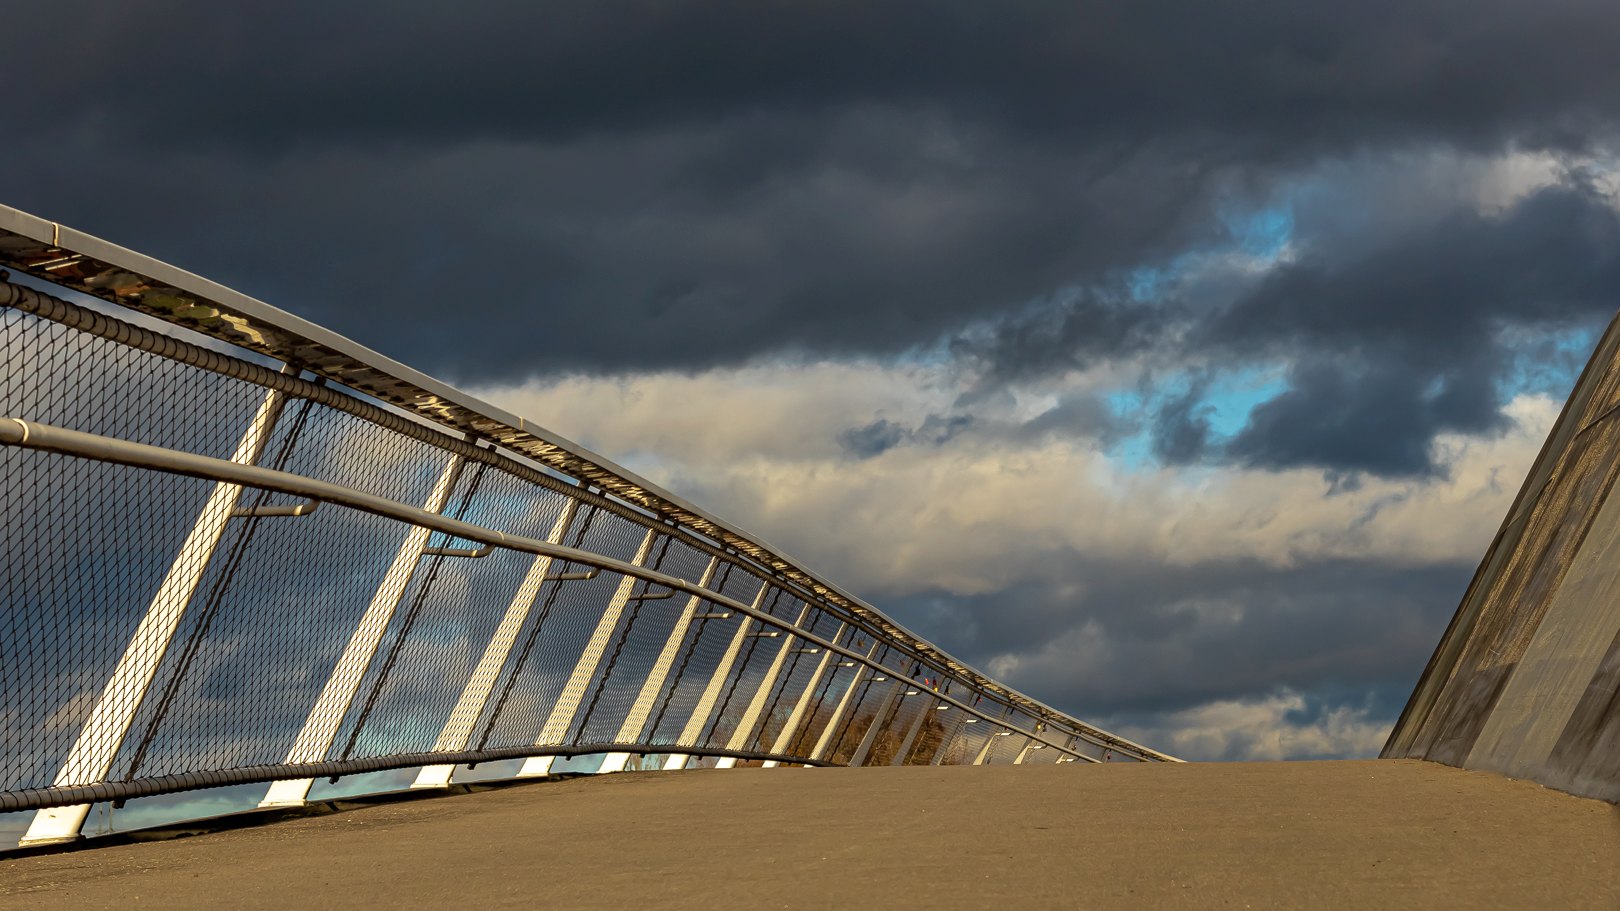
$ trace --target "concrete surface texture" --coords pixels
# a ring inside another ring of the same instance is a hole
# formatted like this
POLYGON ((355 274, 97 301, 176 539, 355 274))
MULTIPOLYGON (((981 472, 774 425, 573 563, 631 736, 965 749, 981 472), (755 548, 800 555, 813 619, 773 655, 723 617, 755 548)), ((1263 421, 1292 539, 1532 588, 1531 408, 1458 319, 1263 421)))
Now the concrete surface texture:
POLYGON ((56 909, 137 908, 884 908, 919 909, 1180 907, 1185 908, 1620 908, 1620 807, 1492 775, 1412 760, 1303 763, 738 770, 624 774, 538 783, 500 790, 393 804, 188 838, 0 861, 0 908, 56 909))
POLYGON ((1613 495, 1620 472, 1620 320, 1611 323, 1488 552, 1384 750, 1385 757, 1420 758, 1532 780, 1572 793, 1620 801, 1620 498, 1613 495))

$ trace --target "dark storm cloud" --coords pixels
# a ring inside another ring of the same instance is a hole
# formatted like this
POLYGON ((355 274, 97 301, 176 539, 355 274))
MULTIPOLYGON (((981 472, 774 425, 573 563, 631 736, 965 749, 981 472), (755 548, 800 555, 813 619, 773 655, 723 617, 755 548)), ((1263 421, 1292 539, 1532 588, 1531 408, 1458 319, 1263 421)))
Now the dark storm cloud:
POLYGON ((1018 381, 1085 367, 1104 360, 1127 358, 1160 345, 1186 317, 1173 303, 1134 301, 1116 281, 1109 286, 1072 291, 1028 311, 997 321, 986 330, 967 332, 952 339, 950 349, 960 358, 978 363, 990 384, 1018 381))
POLYGON ((904 426, 885 419, 879 419, 871 423, 860 427, 848 429, 839 434, 838 440, 845 450, 858 458, 870 458, 881 454, 901 444, 907 439, 909 432, 904 426))
POLYGON ((944 415, 930 414, 916 427, 909 427, 881 418, 863 426, 847 429, 838 435, 838 441, 845 451, 857 458, 871 458, 898 446, 906 444, 938 447, 944 445, 974 424, 974 419, 968 415, 944 415))
POLYGON ((1433 649, 1435 634, 1456 607, 1473 567, 1466 565, 1399 566, 1375 560, 1334 560, 1281 568, 1240 561, 1171 566, 1155 563, 1101 565, 1076 556, 1065 576, 1069 584, 1031 583, 980 596, 920 595, 884 603, 901 622, 936 631, 939 644, 981 668, 1003 655, 1021 659, 1007 681, 1081 717, 1184 710, 1210 701, 1264 692, 1281 680, 1300 690, 1370 694, 1393 718, 1433 649))
POLYGON ((737 0, 566 0, 546 4, 301 2, 227 7, 189 0, 135 6, 75 1, 19 10, 11 25, 27 37, 8 54, 17 73, 52 73, 39 91, 18 93, 11 104, 26 120, 60 123, 64 95, 117 128, 175 143, 192 137, 259 151, 336 142, 458 142, 468 137, 572 137, 591 130, 641 131, 650 125, 718 119, 759 111, 815 111, 866 103, 931 108, 1025 133, 1142 138, 1176 132, 1291 146, 1360 143, 1390 136, 1441 136, 1485 143, 1522 135, 1541 142, 1579 141, 1583 127, 1619 113, 1620 76, 1610 64, 1620 36, 1620 12, 1599 0, 1552 0, 1542 3, 1378 0, 1353 5, 1307 6, 1274 0, 1213 4, 1189 0, 1130 3, 833 2, 765 5, 737 0))
POLYGON ((1566 378, 1554 383, 1544 367, 1567 378, 1575 359, 1549 341, 1548 332, 1597 329, 1620 305, 1620 214, 1597 187, 1575 173, 1566 182, 1532 192, 1499 213, 1454 208, 1416 225, 1390 226, 1387 236, 1364 238, 1352 249, 1309 234, 1295 238, 1292 258, 1252 279, 1220 278, 1175 284, 1162 298, 1136 300, 1120 282, 958 337, 953 349, 995 384, 1082 368, 1104 361, 1152 354, 1159 364, 1193 364, 1204 378, 1156 403, 1148 417, 1153 453, 1165 464, 1212 458, 1264 468, 1320 467, 1333 472, 1415 477, 1440 471, 1429 448, 1437 433, 1490 434, 1509 426, 1502 407, 1521 375, 1557 397, 1567 393, 1566 378), (1267 363, 1289 364, 1287 389, 1254 408, 1245 427, 1228 441, 1213 440, 1205 391, 1209 372, 1267 363))
POLYGON ((1265 467, 1312 465, 1390 475, 1434 473, 1429 443, 1439 432, 1488 433, 1507 426, 1499 406, 1516 360, 1505 339, 1516 326, 1597 326, 1620 305, 1620 214, 1592 188, 1578 185, 1537 191, 1502 214, 1454 213, 1418 236, 1404 236, 1352 262, 1338 261, 1333 250, 1309 250, 1297 261, 1276 270, 1207 327, 1203 343, 1238 352, 1291 352, 1298 358, 1288 390, 1256 408, 1247 427, 1233 440, 1228 453, 1240 461, 1265 467))
POLYGON ((1487 151, 1513 145, 1584 148, 1620 113, 1619 11, 1608 3, 1394 2, 1324 7, 1291 3, 833 3, 764 6, 747 2, 486 4, 300 3, 224 6, 174 0, 157 4, 68 3, 19 8, 8 27, 19 39, 0 62, 9 84, 6 200, 172 260, 319 320, 410 362, 466 378, 729 363, 785 352, 887 353, 930 342, 1034 301, 1061 302, 1042 342, 1057 356, 1132 344, 1133 331, 1098 332, 1096 317, 1136 322, 1073 293, 1224 234, 1212 213, 1227 199, 1262 192, 1280 171, 1350 152, 1428 144, 1487 151))
POLYGON ((1052 437, 1090 437, 1106 447, 1128 436, 1138 428, 1129 416, 1118 414, 1100 396, 1083 392, 1069 392, 1059 398, 1056 404, 1028 421, 1015 427, 997 427, 992 429, 1005 439, 1039 442, 1052 437))
POLYGON ((1430 441, 1439 432, 1485 433, 1505 429, 1509 420, 1501 413, 1495 388, 1497 364, 1471 364, 1432 373, 1398 358, 1348 358, 1329 360, 1325 354, 1322 359, 1302 364, 1291 372, 1289 390, 1255 408, 1247 425, 1226 448, 1227 455, 1243 463, 1265 468, 1316 466, 1342 471, 1361 471, 1387 476, 1430 474, 1439 470, 1430 453, 1430 441))
POLYGON ((1185 464, 1199 461, 1209 448, 1212 431, 1210 416, 1213 408, 1202 402, 1204 383, 1196 383, 1184 392, 1173 395, 1160 405, 1151 421, 1151 451, 1163 464, 1185 464))

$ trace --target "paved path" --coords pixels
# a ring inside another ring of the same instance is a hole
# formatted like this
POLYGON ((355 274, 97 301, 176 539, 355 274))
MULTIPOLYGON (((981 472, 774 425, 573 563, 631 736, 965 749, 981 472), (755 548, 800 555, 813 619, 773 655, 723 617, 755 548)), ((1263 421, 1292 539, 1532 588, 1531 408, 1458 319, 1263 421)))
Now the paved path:
POLYGON ((0 908, 55 909, 221 908, 628 908, 669 909, 864 908, 933 911, 940 909, 1180 907, 1326 908, 1620 908, 1620 808, 1485 774, 1411 761, 1365 762, 1014 767, 740 770, 627 774, 551 782, 363 809, 178 840, 0 861, 0 908))

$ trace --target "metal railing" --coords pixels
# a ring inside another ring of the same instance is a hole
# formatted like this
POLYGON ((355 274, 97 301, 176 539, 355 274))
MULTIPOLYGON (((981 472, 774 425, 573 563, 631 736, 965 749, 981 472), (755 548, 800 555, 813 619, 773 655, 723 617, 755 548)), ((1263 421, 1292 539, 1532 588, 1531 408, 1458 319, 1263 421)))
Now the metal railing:
POLYGON ((760 542, 584 449, 287 314, 143 256, 0 207, 0 265, 42 281, 0 280, 0 548, 5 564, 5 617, 0 622, 0 811, 37 810, 24 844, 75 839, 92 803, 229 784, 268 783, 263 806, 302 805, 317 778, 416 768, 415 787, 447 787, 458 766, 523 758, 520 776, 548 775, 556 757, 602 753, 601 771, 752 762, 835 766, 1172 759, 1069 717, 985 677, 760 542), (51 286, 100 298, 75 304, 51 286))

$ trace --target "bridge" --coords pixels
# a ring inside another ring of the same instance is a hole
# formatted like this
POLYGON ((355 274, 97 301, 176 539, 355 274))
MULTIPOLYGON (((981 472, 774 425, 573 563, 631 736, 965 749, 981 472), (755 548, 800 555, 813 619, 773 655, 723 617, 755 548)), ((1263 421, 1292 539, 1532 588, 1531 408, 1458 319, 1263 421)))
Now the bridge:
MULTIPOLYGON (((861 883, 946 906, 1002 901, 1242 896, 1234 855, 1195 847, 1213 838, 1344 873, 1363 860, 1400 867, 1425 825, 1454 827, 1448 857, 1474 857, 1486 896, 1536 852, 1482 849, 1487 834, 1565 824, 1595 850, 1614 845, 1612 807, 1427 763, 1194 767, 1048 706, 972 668, 768 544, 585 448, 290 314, 184 271, 52 222, 0 206, 0 545, 7 576, 0 644, 0 812, 24 823, 0 893, 86 908, 97 893, 153 856, 166 902, 217 894, 185 871, 269 864, 283 874, 259 887, 246 877, 236 898, 311 896, 322 879, 284 875, 344 855, 374 871, 378 901, 470 889, 486 898, 532 894, 488 853, 490 841, 524 844, 530 872, 629 851, 649 873, 626 891, 567 892, 569 906, 653 900, 656 881, 687 882, 690 905, 770 903, 812 886, 807 858, 835 859, 813 881, 828 897, 861 883), (298 821, 181 844, 107 846, 89 862, 36 854, 81 841, 94 808, 136 801, 178 817, 207 815, 208 795, 252 793, 256 810, 205 827, 297 815, 298 821), (1387 820, 1371 854, 1321 840, 1317 816, 1387 820), (454 879, 427 885, 408 860, 423 845, 461 857, 454 879), (333 815, 360 784, 397 802, 333 815), (556 772, 658 772, 559 782, 556 772), (1465 812, 1444 799, 1484 788, 1465 812)), ((1549 634, 1538 627, 1586 538, 1557 531, 1596 523, 1614 474, 1613 441, 1615 330, 1611 328, 1386 752, 1505 772, 1492 746, 1444 753, 1435 726, 1483 722, 1494 745, 1521 743, 1510 724, 1540 692, 1585 720, 1573 747, 1542 722, 1543 754, 1514 753, 1517 772, 1588 797, 1614 798, 1615 767, 1602 748, 1615 715, 1580 699, 1615 683, 1603 634, 1620 632, 1620 613, 1570 597, 1549 634), (1511 641, 1540 651, 1507 703, 1465 699, 1480 653, 1511 641), (1536 571, 1541 613, 1497 580, 1536 571), (1583 771, 1559 778, 1546 758, 1555 754, 1583 771)), ((1616 882, 1570 855, 1514 882, 1588 897, 1616 882)), ((1279 903, 1307 895, 1309 876, 1278 879, 1279 903)), ((1605 550, 1571 580, 1608 579, 1605 550)))

